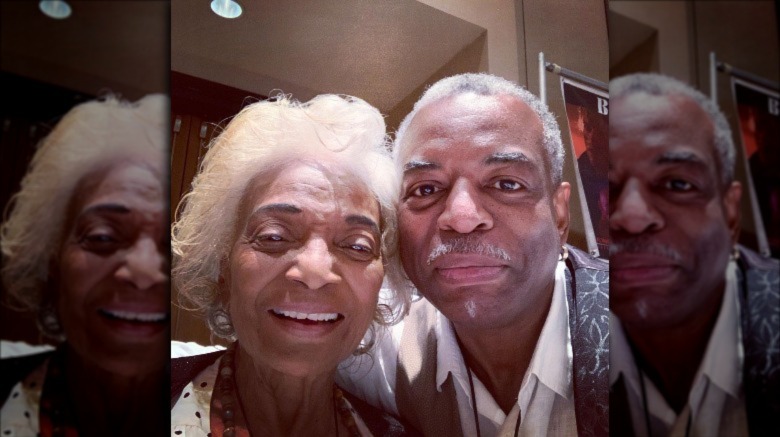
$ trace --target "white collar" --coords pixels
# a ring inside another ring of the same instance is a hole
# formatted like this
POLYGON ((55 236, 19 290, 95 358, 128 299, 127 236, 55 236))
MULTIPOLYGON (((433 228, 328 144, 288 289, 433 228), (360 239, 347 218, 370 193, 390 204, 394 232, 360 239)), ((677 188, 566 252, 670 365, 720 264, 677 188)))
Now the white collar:
POLYGON ((744 354, 742 344, 742 337, 739 313, 738 289, 736 273, 736 264, 732 259, 728 265, 726 271, 726 283, 720 311, 711 335, 691 392, 689 400, 693 413, 696 414, 701 404, 706 385, 704 379, 707 379, 734 398, 738 398, 741 385, 741 373, 744 354))
MULTIPOLYGON (((726 271, 726 284, 720 310, 701 363, 697 372, 688 400, 693 415, 696 416, 701 406, 708 380, 733 398, 738 398, 741 384, 740 379, 744 354, 742 346, 737 291, 736 263, 732 260, 728 265, 726 271)), ((614 384, 622 373, 626 382, 636 394, 640 391, 637 367, 624 331, 618 318, 610 312, 610 333, 612 345, 610 352, 610 385, 614 384)), ((652 386, 652 381, 646 380, 652 386)))
MULTIPOLYGON (((523 380, 518 401, 522 411, 525 411, 537 380, 561 396, 570 399, 572 395, 572 351, 568 315, 568 304, 565 293, 566 287, 565 271, 566 267, 565 262, 559 260, 555 273, 555 282, 551 305, 526 373, 523 380)), ((451 372, 454 380, 466 385, 464 390, 468 391, 468 375, 452 324, 437 310, 437 319, 435 323, 435 329, 438 340, 437 351, 437 367, 436 382, 438 391, 442 391, 442 386, 451 372)))

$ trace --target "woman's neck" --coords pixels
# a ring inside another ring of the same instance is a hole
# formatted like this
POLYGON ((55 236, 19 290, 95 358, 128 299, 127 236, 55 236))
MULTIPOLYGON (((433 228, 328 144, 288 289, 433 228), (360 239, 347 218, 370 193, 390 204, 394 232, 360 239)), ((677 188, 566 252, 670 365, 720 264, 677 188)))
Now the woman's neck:
POLYGON ((313 435, 346 435, 342 424, 340 432, 336 431, 337 422, 334 395, 334 373, 318 375, 311 377, 297 377, 284 374, 255 361, 239 347, 237 346, 235 363, 236 369, 236 388, 248 429, 252 435, 308 436, 313 435))
POLYGON ((154 433, 164 425, 167 404, 164 397, 165 390, 160 387, 167 387, 163 369, 152 374, 127 376, 112 373, 81 357, 71 349, 66 350, 65 367, 66 382, 72 403, 71 407, 79 424, 80 435, 144 435, 148 431, 154 433))

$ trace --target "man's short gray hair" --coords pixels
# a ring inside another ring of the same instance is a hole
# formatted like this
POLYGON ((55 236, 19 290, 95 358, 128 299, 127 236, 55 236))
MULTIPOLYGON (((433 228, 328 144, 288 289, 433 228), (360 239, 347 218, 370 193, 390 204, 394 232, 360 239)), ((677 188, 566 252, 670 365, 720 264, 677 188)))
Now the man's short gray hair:
POLYGON ((560 130, 557 121, 546 105, 537 97, 524 88, 501 77, 483 73, 466 73, 445 78, 432 85, 415 104, 413 109, 404 119, 400 125, 396 135, 394 150, 394 157, 397 161, 402 154, 401 150, 409 146, 404 141, 405 134, 412 120, 419 111, 429 104, 444 98, 470 93, 486 96, 508 95, 516 97, 531 108, 539 117, 543 127, 543 143, 549 162, 552 175, 551 180, 555 186, 561 183, 564 154, 560 130))
POLYGON ((717 152, 716 156, 720 169, 720 175, 721 182, 725 187, 733 180, 734 174, 735 150, 730 127, 725 117, 716 104, 709 98, 689 85, 671 77, 653 73, 640 73, 620 77, 610 81, 609 88, 610 97, 613 102, 620 98, 626 97, 633 94, 644 93, 655 96, 671 96, 675 95, 688 97, 704 111, 713 124, 714 128, 714 146, 717 152))

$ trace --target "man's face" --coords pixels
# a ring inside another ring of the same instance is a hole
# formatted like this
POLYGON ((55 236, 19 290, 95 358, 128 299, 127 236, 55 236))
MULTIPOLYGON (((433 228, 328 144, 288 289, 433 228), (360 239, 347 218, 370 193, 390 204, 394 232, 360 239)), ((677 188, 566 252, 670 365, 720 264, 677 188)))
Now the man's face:
POLYGON ((610 116, 610 225, 613 244, 610 269, 611 285, 610 306, 623 323, 640 328, 667 327, 675 326, 711 305, 717 305, 724 285, 725 271, 731 247, 735 241, 741 188, 736 182, 724 189, 719 176, 719 167, 713 142, 713 125, 704 111, 690 98, 678 95, 659 96, 637 93, 619 99, 612 104, 610 116))
POLYGON ((516 322, 521 317, 544 307, 552 290, 556 260, 567 235, 569 185, 552 186, 548 162, 543 145, 542 125, 538 116, 525 104, 515 97, 465 94, 435 101, 418 112, 409 126, 405 140, 406 148, 399 157, 404 169, 399 215, 401 257, 405 270, 418 289, 451 321, 486 327, 497 327, 516 322))

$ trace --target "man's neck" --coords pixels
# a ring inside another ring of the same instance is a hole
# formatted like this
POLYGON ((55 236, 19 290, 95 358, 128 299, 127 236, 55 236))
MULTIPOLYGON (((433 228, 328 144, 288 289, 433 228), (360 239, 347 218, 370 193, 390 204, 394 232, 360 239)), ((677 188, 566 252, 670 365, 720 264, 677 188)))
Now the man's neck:
POLYGON ((482 382, 504 412, 508 414, 516 402, 523 379, 530 364, 537 343, 549 311, 552 299, 552 290, 550 290, 543 305, 516 318, 513 323, 498 327, 476 327, 471 325, 453 324, 466 365, 475 376, 482 382))
POLYGON ((632 347, 632 353, 639 369, 651 379, 664 397, 671 408, 679 414, 685 406, 697 372, 703 359, 712 332, 720 311, 723 294, 722 290, 721 293, 713 293, 714 299, 694 316, 677 325, 670 327, 647 329, 638 328, 624 324, 624 329, 632 347))

